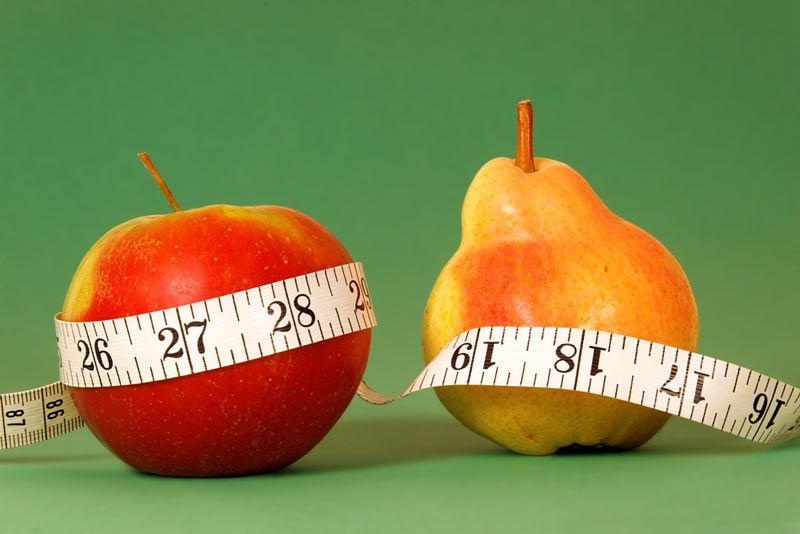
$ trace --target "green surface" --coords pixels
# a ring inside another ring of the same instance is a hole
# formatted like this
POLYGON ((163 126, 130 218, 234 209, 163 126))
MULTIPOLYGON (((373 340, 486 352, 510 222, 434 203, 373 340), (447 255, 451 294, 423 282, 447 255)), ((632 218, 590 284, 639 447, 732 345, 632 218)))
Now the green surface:
MULTIPOLYGON (((653 233, 677 255, 692 282, 701 315, 700 350, 800 384, 797 356, 800 166, 797 138, 800 120, 799 3, 631 2, 408 3, 194 2, 0 2, 0 344, 0 391, 38 386, 57 377, 51 322, 81 255, 107 228, 134 216, 168 209, 134 155, 148 149, 183 205, 275 203, 298 208, 326 224, 366 267, 379 318, 367 379, 385 393, 400 391, 421 366, 419 324, 428 290, 458 241, 460 201, 473 174, 490 157, 513 153, 515 102, 530 96, 536 107, 536 154, 568 162, 584 175, 613 210, 653 233)), ((383 409, 356 401, 329 437, 299 464, 277 475, 221 480, 173 480, 135 474, 103 450, 86 430, 22 450, 0 452, 0 532, 253 531, 452 531, 499 530, 570 531, 800 531, 795 495, 800 443, 765 451, 722 433, 674 419, 659 436, 634 454, 568 454, 532 459, 508 454, 463 429, 445 413, 431 392, 425 392, 383 409)))

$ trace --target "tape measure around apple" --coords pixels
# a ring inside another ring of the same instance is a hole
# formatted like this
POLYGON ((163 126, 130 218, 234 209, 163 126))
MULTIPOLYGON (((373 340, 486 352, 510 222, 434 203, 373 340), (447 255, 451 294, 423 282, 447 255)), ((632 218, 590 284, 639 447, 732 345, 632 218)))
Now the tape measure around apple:
POLYGON ((3 432, 0 449, 28 445, 80 428, 83 424, 65 386, 78 387, 116 387, 166 380, 247 362, 375 326, 376 322, 361 263, 350 263, 207 300, 160 311, 110 320, 91 322, 69 322, 55 319, 61 381, 39 388, 0 396, 3 432))

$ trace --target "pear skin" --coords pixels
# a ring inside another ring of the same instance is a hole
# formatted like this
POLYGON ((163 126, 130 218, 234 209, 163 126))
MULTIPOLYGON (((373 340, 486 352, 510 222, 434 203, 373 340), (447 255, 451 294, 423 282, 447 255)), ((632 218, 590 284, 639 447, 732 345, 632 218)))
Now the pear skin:
MULTIPOLYGON (((459 248, 443 269, 430 294, 423 320, 423 347, 426 364, 455 336, 469 329, 482 326, 553 326, 583 328, 614 332, 694 351, 698 340, 698 315, 690 285, 678 261, 653 236, 611 212, 580 174, 562 162, 533 157, 530 104, 524 101, 519 107, 517 160, 499 157, 486 163, 472 181, 462 207, 462 238, 459 248)), ((644 444, 664 425, 670 415, 607 397, 578 392, 551 389, 508 387, 454 386, 437 388, 436 393, 447 410, 472 431, 521 454, 546 455, 573 444, 628 449, 644 444)))

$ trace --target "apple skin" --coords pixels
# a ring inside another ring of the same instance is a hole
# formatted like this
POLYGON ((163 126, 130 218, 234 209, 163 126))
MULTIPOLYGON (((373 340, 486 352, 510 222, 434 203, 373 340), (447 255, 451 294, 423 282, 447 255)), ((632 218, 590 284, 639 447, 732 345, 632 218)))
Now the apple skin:
MULTIPOLYGON (((370 330, 363 330, 238 365, 149 384, 102 388, 68 388, 81 416, 97 438, 124 462, 139 470, 160 475, 201 477, 245 475, 278 470, 294 462, 314 447, 334 425, 353 398, 365 368, 370 344, 370 330)), ((134 219, 113 228, 89 250, 75 273, 63 306, 62 319, 69 321, 94 321, 123 317, 191 303, 351 262, 350 254, 326 228, 300 212, 277 206, 240 207, 216 205, 202 208, 134 219)))

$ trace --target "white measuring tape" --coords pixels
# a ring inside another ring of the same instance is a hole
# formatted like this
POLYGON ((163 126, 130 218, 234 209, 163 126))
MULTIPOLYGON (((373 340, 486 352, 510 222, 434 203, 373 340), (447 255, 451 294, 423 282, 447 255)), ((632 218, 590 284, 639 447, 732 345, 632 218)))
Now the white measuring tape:
POLYGON ((115 387, 161 381, 238 364, 373 327, 376 322, 361 263, 350 263, 203 301, 129 317, 94 322, 69 322, 55 319, 61 382, 28 391, 0 396, 3 432, 0 449, 25 445, 45 440, 81 427, 83 423, 65 387, 115 387))
POLYGON ((800 431, 800 389, 737 365, 703 355, 624 335, 574 328, 540 327, 491 327, 487 326, 463 332, 448 343, 400 396, 390 397, 379 394, 362 382, 358 392, 361 398, 373 404, 386 404, 426 388, 457 385, 531 387, 571 390, 606 396, 669 413, 761 443, 775 443, 794 438, 800 431))
MULTIPOLYGON (((0 448, 16 447, 41 441, 80 428, 83 424, 65 387, 115 387, 166 380, 250 361, 375 326, 376 322, 361 263, 352 263, 195 303, 124 318, 90 322, 68 322, 55 318, 61 382, 23 392, 0 395, 3 431, 0 448)), ((371 404, 386 404, 423 389, 445 386, 502 386, 564 389, 603 395, 680 416, 757 442, 774 444, 800 434, 800 389, 748 369, 721 360, 629 336, 575 328, 485 326, 462 333, 449 342, 399 397, 382 396, 362 382, 357 394, 371 404)))

